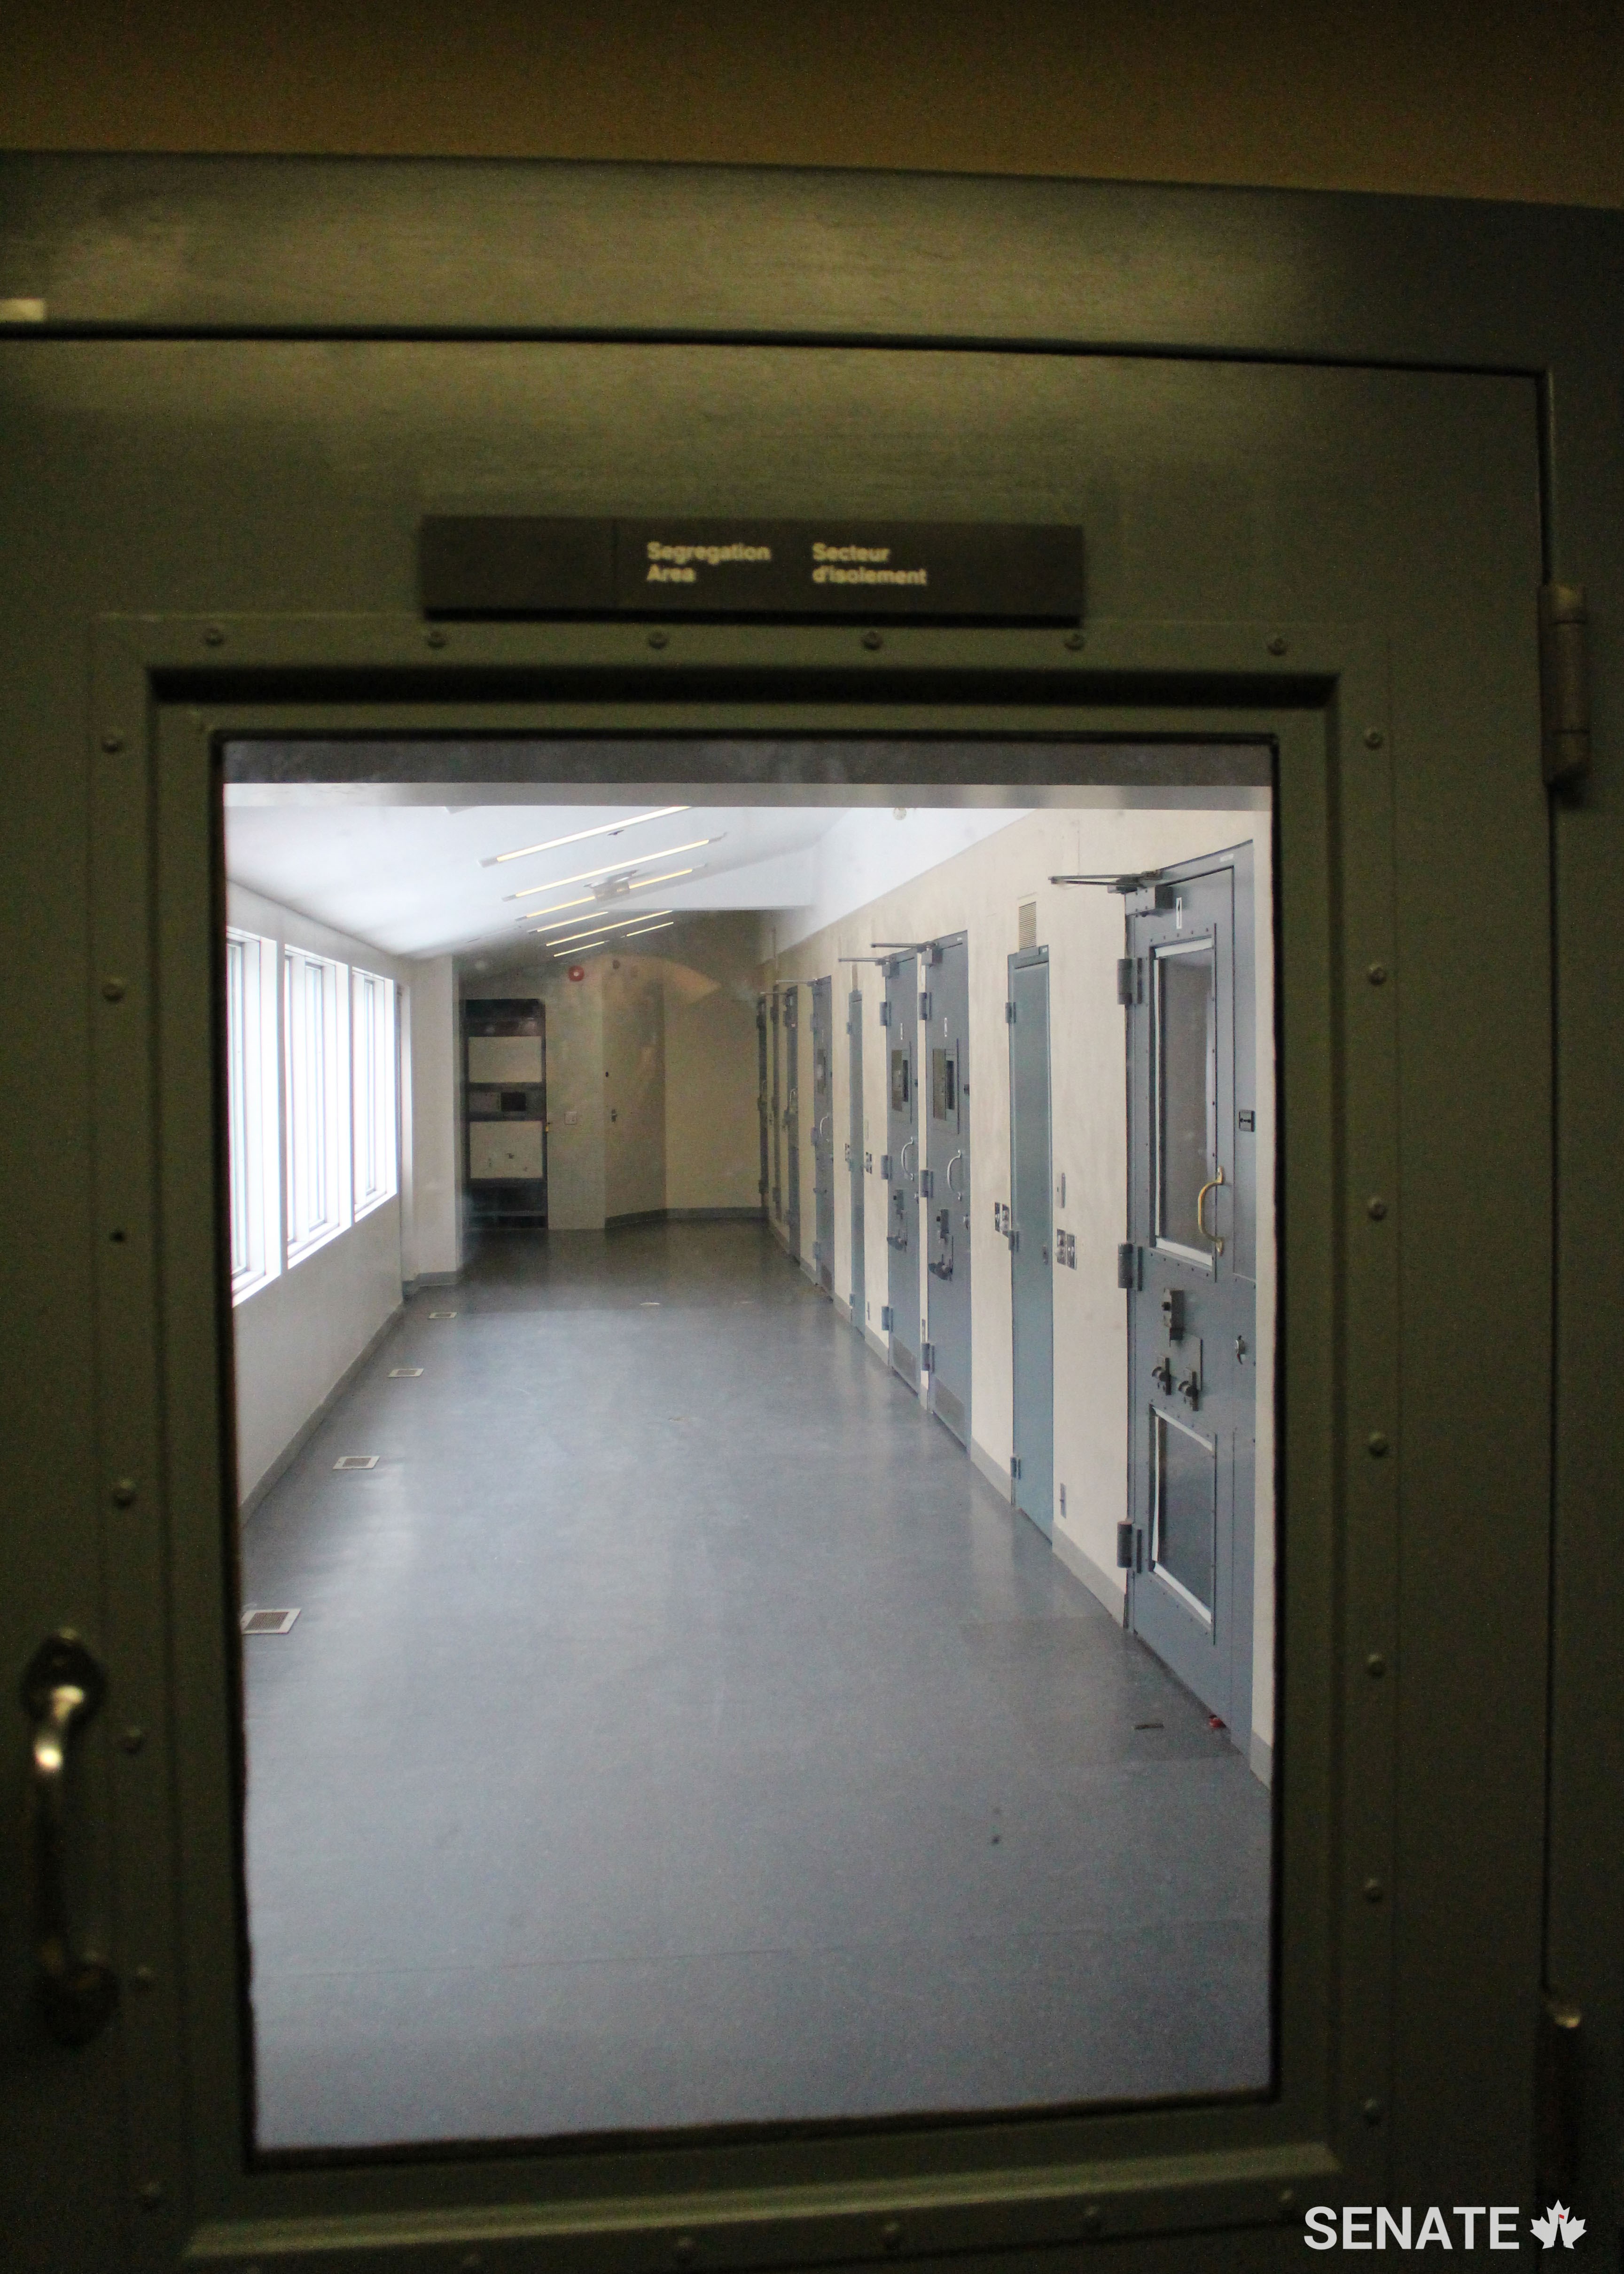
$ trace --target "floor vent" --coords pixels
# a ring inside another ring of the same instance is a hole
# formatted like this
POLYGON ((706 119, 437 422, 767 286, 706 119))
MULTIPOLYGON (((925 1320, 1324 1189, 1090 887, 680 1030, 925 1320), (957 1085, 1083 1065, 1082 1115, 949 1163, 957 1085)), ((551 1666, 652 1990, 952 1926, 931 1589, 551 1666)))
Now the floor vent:
POLYGON ((420 1367, 398 1367, 389 1370, 389 1378, 417 1378, 422 1376, 425 1370, 420 1367))
POLYGON ((276 1609, 271 1608, 245 1611, 242 1615, 240 1623, 243 1635, 283 1635, 289 1632, 301 1613, 297 1608, 276 1609))
POLYGON ((344 1472, 369 1471, 377 1467, 380 1457, 375 1455, 366 1456, 357 1454, 341 1456, 333 1465, 335 1471, 344 1472))

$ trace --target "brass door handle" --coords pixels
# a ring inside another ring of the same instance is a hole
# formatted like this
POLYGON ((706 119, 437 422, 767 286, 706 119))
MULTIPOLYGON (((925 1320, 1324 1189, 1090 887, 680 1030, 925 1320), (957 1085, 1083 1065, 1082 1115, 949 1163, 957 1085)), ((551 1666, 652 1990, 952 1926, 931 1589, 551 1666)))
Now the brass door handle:
POLYGON ((65 1629, 48 1638, 32 1659, 23 1678, 21 1697, 32 1725, 28 1767, 29 1813, 34 1850, 35 1906, 34 1940, 40 1995, 49 2031, 59 2042, 71 2046, 86 2044, 102 2030, 118 2003, 117 1978, 105 1962, 74 1952, 69 1924, 65 1865, 65 1781, 71 1739, 97 1713, 106 1690, 103 1670, 76 1633, 65 1629))
POLYGON ((1197 1221, 1199 1232, 1212 1243, 1215 1254, 1222 1255, 1224 1246, 1223 1239, 1214 1231, 1208 1231, 1204 1220, 1204 1205, 1207 1194, 1225 1185, 1224 1171, 1221 1164, 1215 1176, 1202 1186, 1198 1195, 1197 1209, 1197 1221))

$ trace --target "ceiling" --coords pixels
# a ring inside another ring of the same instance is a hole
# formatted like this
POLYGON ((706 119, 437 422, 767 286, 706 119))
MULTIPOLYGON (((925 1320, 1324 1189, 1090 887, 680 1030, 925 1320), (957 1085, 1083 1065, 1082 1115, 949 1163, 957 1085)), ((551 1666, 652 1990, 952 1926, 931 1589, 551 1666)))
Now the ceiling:
POLYGON ((403 957, 512 946, 551 915, 561 926, 658 910, 778 909, 814 899, 813 847, 843 817, 837 807, 688 807, 645 820, 656 806, 348 804, 299 786, 226 789, 226 866, 231 879, 331 927, 403 957), (566 837, 573 840, 514 858, 500 857, 566 837))

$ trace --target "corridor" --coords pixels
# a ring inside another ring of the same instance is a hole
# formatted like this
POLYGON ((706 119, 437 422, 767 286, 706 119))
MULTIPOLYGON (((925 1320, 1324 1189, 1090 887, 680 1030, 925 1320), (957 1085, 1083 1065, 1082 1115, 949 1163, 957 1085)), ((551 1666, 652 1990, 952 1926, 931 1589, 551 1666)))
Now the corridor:
POLYGON ((420 1291, 244 1531, 243 1606, 298 1609, 289 1632, 244 1638, 249 1777, 247 1849, 260 2146, 277 2150, 854 2116, 1265 2088, 1268 2081, 1269 1795, 1204 1709, 1106 1612, 792 1263, 761 1223, 668 1223, 596 1232, 486 1232, 458 1286, 420 1291))

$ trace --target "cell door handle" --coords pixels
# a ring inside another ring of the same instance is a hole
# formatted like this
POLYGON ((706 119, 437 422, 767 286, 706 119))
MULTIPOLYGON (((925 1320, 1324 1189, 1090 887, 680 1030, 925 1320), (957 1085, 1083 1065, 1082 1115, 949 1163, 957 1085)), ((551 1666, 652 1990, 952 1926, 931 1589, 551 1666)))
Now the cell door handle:
POLYGON ((1224 1185, 1225 1179, 1223 1169, 1221 1164, 1214 1177, 1203 1185, 1198 1195, 1197 1214, 1198 1231, 1212 1243, 1215 1254, 1222 1255, 1224 1248, 1224 1240, 1214 1231, 1207 1229, 1203 1213, 1205 1201, 1207 1194, 1224 1185))
POLYGON ((948 1163, 945 1172, 945 1182, 948 1189, 954 1196, 962 1200, 964 1196, 961 1187, 955 1186, 953 1182, 953 1170, 963 1161, 964 1154, 962 1148, 952 1155, 948 1163))
POLYGON ((22 1682, 22 1702, 32 1725, 28 1765, 28 1792, 34 1865, 35 1952, 40 1994, 48 2030, 60 2044, 86 2044, 102 2030, 117 2005, 117 1978, 106 1962, 74 1952, 68 1916, 65 1857, 66 1776, 72 1739, 96 1713, 105 1692, 104 1672, 77 1634, 65 1629, 48 1638, 28 1665, 22 1682))
POLYGON ((899 1168, 903 1176, 911 1177, 914 1171, 906 1165, 906 1155, 914 1148, 916 1141, 911 1137, 905 1141, 899 1157, 899 1168))

